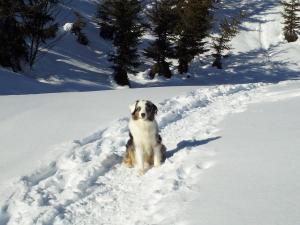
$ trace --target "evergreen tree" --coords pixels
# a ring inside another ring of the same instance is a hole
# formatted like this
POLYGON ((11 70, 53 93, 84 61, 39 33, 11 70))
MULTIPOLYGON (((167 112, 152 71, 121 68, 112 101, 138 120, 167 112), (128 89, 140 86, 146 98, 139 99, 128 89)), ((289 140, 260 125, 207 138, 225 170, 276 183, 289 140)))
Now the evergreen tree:
POLYGON ((59 0, 23 0, 21 7, 21 14, 24 32, 26 36, 28 47, 28 58, 31 69, 37 57, 39 51, 42 45, 46 44, 47 40, 55 37, 58 29, 58 25, 55 21, 54 15, 56 11, 57 5, 59 2, 59 0))
POLYGON ((114 51, 111 55, 110 61, 114 62, 113 63, 114 75, 114 79, 116 83, 123 86, 126 85, 130 85, 128 77, 128 73, 137 73, 136 69, 139 65, 139 56, 137 52, 137 47, 143 32, 143 27, 141 15, 141 5, 139 0, 111 0, 109 6, 111 10, 110 15, 111 20, 110 23, 114 30, 112 38, 113 38, 114 51))
POLYGON ((298 14, 296 13, 300 11, 300 2, 297 0, 291 0, 287 1, 282 1, 281 4, 282 4, 284 8, 284 13, 283 11, 282 15, 284 19, 283 25, 284 23, 284 29, 283 27, 285 39, 289 42, 293 42, 297 41, 298 38, 297 31, 300 27, 300 17, 296 15, 298 14))
POLYGON ((89 41, 87 37, 82 31, 82 30, 86 25, 86 24, 83 19, 80 13, 79 12, 75 12, 75 15, 76 19, 72 26, 71 32, 73 33, 77 36, 77 40, 80 44, 84 45, 88 45, 89 41))
POLYGON ((150 22, 151 30, 156 39, 152 42, 148 48, 144 52, 145 56, 154 60, 155 64, 151 68, 149 76, 153 79, 156 74, 165 76, 166 78, 170 78, 172 75, 170 68, 170 63, 166 61, 168 57, 169 58, 174 58, 175 54, 174 52, 174 48, 172 44, 172 35, 178 19, 176 11, 176 0, 155 0, 154 4, 153 4, 151 9, 147 13, 150 22))
POLYGON ((0 66, 13 68, 13 71, 21 71, 21 62, 26 60, 27 56, 26 45, 21 27, 19 23, 16 19, 16 16, 18 12, 18 1, 8 0, 0 0, 0 66))
POLYGON ((201 54, 207 51, 204 46, 206 42, 203 41, 204 38, 208 37, 211 26, 212 18, 210 9, 212 8, 213 2, 212 0, 191 0, 187 1, 183 0, 179 0, 178 9, 179 20, 177 24, 176 33, 177 40, 176 43, 176 58, 178 58, 179 63, 178 70, 180 74, 188 72, 189 63, 193 60, 196 55, 201 54))
POLYGON ((102 0, 98 5, 97 9, 97 13, 96 17, 98 21, 97 22, 100 28, 100 33, 99 31, 100 36, 104 39, 112 40, 113 38, 114 29, 113 24, 114 23, 113 20, 114 16, 112 14, 113 10, 112 6, 113 8, 112 0, 102 0))
POLYGON ((237 35, 239 31, 238 28, 241 22, 241 20, 244 16, 241 12, 239 15, 234 17, 230 19, 224 18, 220 25, 219 30, 219 35, 214 37, 213 38, 213 46, 214 52, 213 56, 215 59, 212 65, 213 67, 217 67, 218 69, 222 69, 222 60, 225 51, 229 51, 231 48, 230 41, 231 41, 233 37, 237 35))

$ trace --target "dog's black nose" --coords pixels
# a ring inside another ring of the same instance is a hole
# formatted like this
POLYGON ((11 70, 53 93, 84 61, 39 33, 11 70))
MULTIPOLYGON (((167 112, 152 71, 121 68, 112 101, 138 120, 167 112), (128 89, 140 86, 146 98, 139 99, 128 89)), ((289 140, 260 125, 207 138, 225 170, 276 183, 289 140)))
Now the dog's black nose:
POLYGON ((141 113, 142 118, 144 118, 146 114, 145 113, 141 113))

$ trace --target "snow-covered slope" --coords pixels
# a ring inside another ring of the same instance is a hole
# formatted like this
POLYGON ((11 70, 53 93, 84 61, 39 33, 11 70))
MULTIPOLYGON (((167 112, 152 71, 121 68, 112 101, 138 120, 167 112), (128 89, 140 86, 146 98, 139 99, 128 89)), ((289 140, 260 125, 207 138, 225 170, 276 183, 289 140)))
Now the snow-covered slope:
POLYGON ((13 196, 9 200, 5 209, 10 224, 81 224, 85 223, 92 224, 96 221, 106 224, 124 224, 124 220, 128 220, 126 224, 133 224, 144 217, 144 212, 141 207, 152 207, 154 197, 149 203, 144 197, 150 198, 157 191, 157 198, 166 193, 174 191, 181 186, 180 180, 184 178, 180 171, 182 166, 189 170, 191 175, 197 175, 196 171, 210 166, 210 162, 206 162, 205 158, 211 154, 194 151, 194 156, 189 156, 191 149, 218 138, 214 136, 216 125, 228 112, 242 111, 244 106, 256 92, 251 90, 261 85, 249 85, 223 86, 200 89, 181 96, 169 99, 159 105, 160 114, 158 120, 164 142, 169 150, 168 154, 169 158, 162 168, 150 171, 143 179, 137 176, 136 171, 124 168, 120 162, 125 149, 125 145, 128 135, 127 128, 128 118, 124 118, 112 123, 105 129, 85 138, 68 143, 58 147, 64 154, 54 161, 27 176, 22 177, 20 181, 16 183, 17 189, 13 196), (99 217, 89 215, 96 211, 99 217), (203 157, 203 162, 196 158, 203 157), (118 213, 118 218, 112 218, 118 213), (96 210, 89 213, 92 208, 96 210), (144 202, 145 206, 140 204, 144 202))
POLYGON ((110 123, 118 118, 123 117, 128 115, 128 106, 138 98, 150 99, 154 102, 160 102, 175 95, 195 89, 197 87, 186 87, 166 88, 134 89, 118 90, 82 93, 68 93, 16 96, 0 96, 0 103, 1 107, 0 116, 0 169, 6 172, 0 173, 0 201, 11 194, 2 189, 8 189, 12 178, 17 178, 21 175, 29 173, 41 164, 54 156, 63 152, 59 150, 55 151, 55 146, 67 140, 79 139, 97 129, 104 128, 110 123), (31 160, 22 160, 29 158, 31 160))
POLYGON ((154 216, 159 218, 155 224, 218 225, 245 225, 262 224, 266 225, 283 224, 300 224, 300 182, 299 177, 300 143, 299 139, 300 131, 300 120, 299 116, 300 110, 300 89, 299 82, 294 83, 283 83, 279 85, 263 88, 261 95, 255 96, 254 101, 245 112, 237 114, 231 114, 219 124, 220 130, 214 135, 220 138, 205 145, 200 146, 191 151, 208 152, 214 156, 207 159, 199 154, 197 161, 205 160, 215 163, 206 170, 202 170, 197 176, 188 174, 187 169, 183 169, 187 177, 193 177, 189 183, 181 186, 189 187, 187 192, 184 188, 175 194, 176 198, 170 205, 168 200, 161 199, 155 207, 158 213, 154 216), (175 210, 172 218, 168 209, 173 210, 175 204, 180 205, 179 210, 175 210))
POLYGON ((231 85, 203 88, 164 101, 159 104, 158 122, 164 142, 168 149, 166 162, 160 167, 151 169, 141 178, 134 169, 129 169, 120 164, 125 148, 125 144, 128 137, 127 128, 128 118, 122 118, 89 136, 57 146, 56 150, 62 153, 53 160, 14 183, 14 192, 2 208, 2 224, 12 225, 17 224, 109 224, 113 225, 150 224, 200 224, 211 225, 222 224, 239 225, 241 221, 246 225, 260 222, 269 225, 287 221, 293 223, 299 222, 299 183, 297 179, 299 168, 298 162, 300 155, 297 150, 300 146, 299 136, 299 112, 300 82, 287 82, 274 86, 266 86, 259 84, 231 85), (249 103, 255 103, 249 112, 237 116, 233 116, 220 127, 219 123, 229 114, 244 111, 249 103))
MULTIPOLYGON (((140 73, 136 76, 130 75, 132 87, 159 86, 235 84, 254 82, 276 82, 284 80, 299 78, 299 64, 300 41, 288 44, 283 40, 282 31, 282 21, 281 14, 282 8, 278 0, 266 0, 244 1, 227 0, 221 2, 216 15, 216 21, 226 16, 234 16, 242 9, 247 15, 242 24, 241 33, 232 41, 233 51, 232 55, 224 61, 225 69, 219 70, 211 67, 212 59, 211 52, 194 60, 190 70, 190 79, 176 73, 176 68, 173 68, 175 76, 170 80, 159 78, 150 81, 146 76, 150 65, 148 59, 142 59, 145 63, 140 68, 140 73)), ((25 71, 26 76, 36 76, 39 81, 33 81, 35 89, 27 85, 29 78, 24 79, 24 84, 22 88, 19 82, 10 82, 10 89, 7 88, 7 75, 0 77, 0 94, 19 94, 42 93, 69 91, 89 91, 113 89, 117 88, 113 81, 108 55, 112 49, 111 43, 100 38, 98 29, 94 19, 97 1, 91 0, 84 1, 67 1, 60 5, 60 13, 58 18, 61 28, 58 34, 58 39, 50 49, 44 51, 35 66, 33 72, 25 71), (78 44, 74 35, 63 29, 64 24, 74 22, 74 11, 80 12, 87 23, 87 27, 83 31, 91 41, 89 47, 78 44)), ((140 47, 141 51, 150 35, 146 35, 140 47)), ((7 73, 0 68, 0 75, 7 73)))
POLYGON ((0 94, 9 94, 30 93, 34 94, 35 93, 39 93, 47 91, 54 91, 52 86, 46 84, 42 84, 32 79, 16 73, 7 70, 2 68, 0 68, 0 77, 1 81, 0 88, 0 94))

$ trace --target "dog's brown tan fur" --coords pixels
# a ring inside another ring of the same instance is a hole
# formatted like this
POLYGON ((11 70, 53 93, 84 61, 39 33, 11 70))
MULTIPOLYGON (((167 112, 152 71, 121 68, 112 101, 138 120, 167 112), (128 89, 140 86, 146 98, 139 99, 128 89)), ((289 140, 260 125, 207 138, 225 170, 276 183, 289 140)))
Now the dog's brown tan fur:
POLYGON ((132 167, 134 167, 135 163, 135 157, 133 141, 132 135, 130 133, 130 138, 127 143, 126 146, 126 151, 123 159, 123 163, 127 166, 131 168, 132 167))
POLYGON ((134 167, 135 163, 134 148, 132 144, 131 146, 127 146, 126 152, 124 158, 123 157, 123 162, 126 166, 130 168, 134 167))
MULTIPOLYGON (((133 142, 129 139, 126 146, 126 151, 123 160, 123 162, 126 166, 130 168, 134 167, 135 163, 134 148, 133 142)), ((153 153, 151 156, 147 156, 147 155, 144 156, 144 160, 149 166, 153 166, 153 153)), ((166 145, 165 147, 162 143, 161 148, 161 152, 163 156, 163 162, 165 161, 166 157, 166 145)))

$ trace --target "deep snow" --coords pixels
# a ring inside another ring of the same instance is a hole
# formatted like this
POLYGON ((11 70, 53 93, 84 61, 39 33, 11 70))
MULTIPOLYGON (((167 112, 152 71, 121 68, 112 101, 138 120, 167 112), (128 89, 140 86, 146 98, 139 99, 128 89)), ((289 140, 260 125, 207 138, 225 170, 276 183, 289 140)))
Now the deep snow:
POLYGON ((57 146, 56 151, 61 152, 51 162, 45 163, 37 169, 13 183, 13 194, 2 207, 2 224, 91 224, 129 225, 134 224, 176 224, 207 225, 228 224, 232 225, 260 223, 265 225, 299 223, 299 163, 299 119, 300 83, 295 81, 272 85, 253 84, 239 85, 230 85, 202 88, 162 101, 159 105, 160 112, 158 118, 159 125, 164 142, 168 150, 168 158, 161 167, 152 169, 143 176, 138 176, 134 169, 129 169, 121 165, 121 158, 125 150, 128 117, 122 118, 89 136, 57 146), (249 105, 250 109, 245 111, 249 105))
POLYGON ((1 107, 0 116, 0 170, 5 172, 0 173, 0 203, 4 196, 9 196, 11 192, 6 191, 13 179, 30 172, 50 158, 52 158, 65 150, 56 151, 54 146, 68 140, 79 139, 97 129, 104 128, 110 123, 120 117, 128 116, 129 111, 128 106, 139 98, 152 99, 153 102, 160 102, 165 99, 175 95, 195 89, 197 87, 185 87, 167 88, 137 89, 132 89, 83 93, 69 93, 15 96, 0 96, 0 103, 1 107))
MULTIPOLYGON (((159 78, 150 81, 146 77, 149 62, 142 66, 138 77, 130 76, 133 87, 194 85, 189 87, 152 88, 131 90, 103 91, 117 88, 112 81, 107 55, 111 44, 97 37, 98 32, 92 18, 95 0, 69 1, 62 6, 61 25, 74 21, 73 10, 79 10, 88 21, 88 26, 84 31, 92 41, 89 47, 79 46, 73 35, 62 29, 60 33, 63 38, 37 64, 33 72, 24 71, 29 76, 38 76, 38 81, 0 68, 0 95, 16 94, 20 96, 0 96, 0 225, 28 224, 47 225, 58 224, 155 225, 249 225, 300 224, 299 200, 299 114, 300 84, 298 80, 300 73, 300 40, 294 43, 286 43, 283 39, 279 0, 236 1, 232 0, 221 1, 222 9, 217 17, 236 14, 240 9, 246 10, 247 16, 242 25, 242 30, 232 42, 233 52, 224 62, 225 70, 217 70, 210 67, 211 59, 209 55, 195 59, 191 67, 190 79, 176 75, 171 81, 159 78), (120 163, 127 137, 128 105, 138 98, 148 98, 159 104, 158 120, 164 142, 168 149, 168 159, 162 167, 151 170, 142 177, 138 176, 135 170, 124 168, 120 163), (74 91, 90 91, 103 90, 99 92, 22 95, 27 94, 74 91), (291 80, 278 84, 273 84, 285 80, 291 80)), ((144 46, 149 36, 145 36, 144 46)))
POLYGON ((53 160, 32 173, 22 177, 19 181, 15 183, 16 191, 4 207, 5 214, 9 219, 9 224, 90 224, 134 224, 139 222, 145 225, 144 216, 152 216, 146 208, 153 206, 155 199, 159 199, 169 192, 172 196, 178 188, 188 189, 183 183, 188 182, 189 178, 179 171, 188 169, 190 175, 195 175, 204 168, 210 167, 211 163, 205 160, 211 153, 202 153, 194 150, 196 157, 189 157, 190 150, 194 147, 216 139, 214 135, 218 122, 228 113, 243 110, 246 104, 256 92, 257 84, 248 84, 246 85, 234 85, 203 88, 166 100, 159 105, 160 112, 158 121, 165 144, 169 150, 169 158, 161 169, 152 170, 143 178, 137 177, 136 171, 127 169, 120 165, 121 158, 125 149, 125 144, 128 136, 127 131, 128 117, 121 119, 110 124, 107 128, 100 130, 94 134, 56 147, 57 151, 63 153, 53 160), (203 154, 203 160, 197 160, 197 153, 203 154), (118 218, 113 217, 118 213, 118 218))
MULTIPOLYGON (((300 132, 300 89, 299 83, 285 83, 265 89, 262 94, 254 99, 254 104, 250 104, 246 112, 238 114, 232 114, 219 124, 219 131, 214 135, 222 137, 198 148, 198 151, 206 151, 216 153, 211 160, 215 165, 208 170, 193 176, 192 192, 183 192, 175 194, 183 201, 179 200, 181 207, 172 218, 166 213, 157 224, 214 225, 224 224, 229 225, 242 225, 262 224, 266 225, 283 224, 300 224, 300 218, 300 173, 299 166, 300 156, 299 152, 300 146, 299 136, 300 132)), ((169 205, 168 201, 161 201, 158 208, 167 209, 169 205)))

